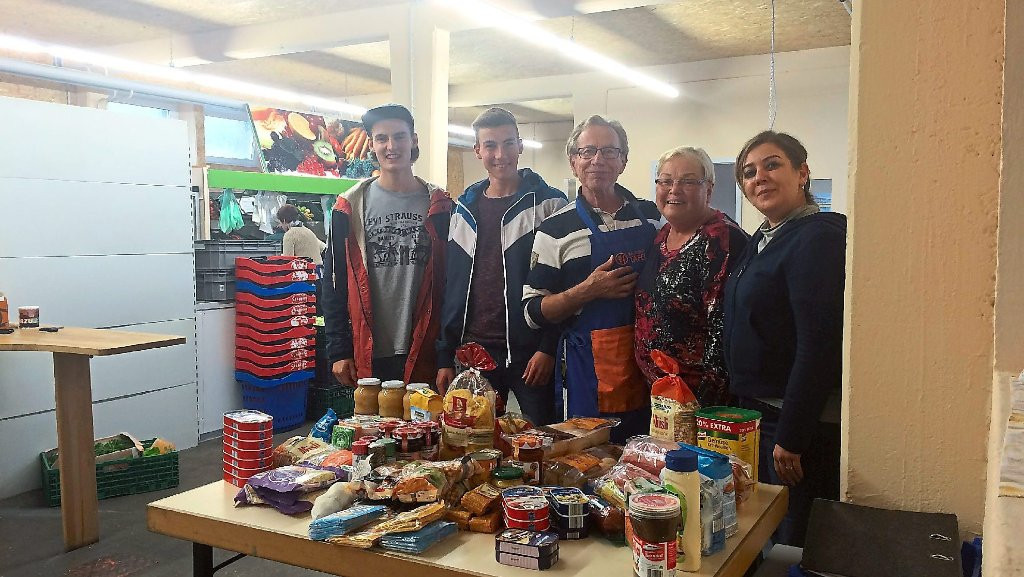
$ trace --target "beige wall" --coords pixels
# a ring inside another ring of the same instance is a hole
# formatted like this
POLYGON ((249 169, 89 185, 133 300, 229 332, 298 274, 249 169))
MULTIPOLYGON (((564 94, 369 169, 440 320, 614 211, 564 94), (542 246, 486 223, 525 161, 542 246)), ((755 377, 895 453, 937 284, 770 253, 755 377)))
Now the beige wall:
POLYGON ((850 144, 851 180, 845 359, 844 497, 859 504, 914 510, 957 513, 962 532, 981 532, 984 513, 993 355, 993 305, 995 290, 1003 40, 1003 7, 1001 2, 943 3, 941 9, 910 2, 858 2, 853 23, 850 144))
POLYGON ((1018 160, 1024 156, 1024 142, 1019 138, 1024 132, 1024 48, 1024 5, 1018 2, 1006 2, 1005 54, 1018 56, 1005 58, 1004 83, 1002 174, 999 211, 998 264, 996 280, 993 390, 990 435, 988 447, 988 477, 984 526, 985 574, 998 576, 1020 574, 1024 569, 1024 549, 1020 545, 1024 527, 1024 499, 998 496, 999 466, 1003 434, 1009 409, 1009 382, 1024 366, 1024 323, 1020 314, 1024 307, 1024 248, 1021 242, 1020 224, 1024 219, 1024 168, 1018 160))

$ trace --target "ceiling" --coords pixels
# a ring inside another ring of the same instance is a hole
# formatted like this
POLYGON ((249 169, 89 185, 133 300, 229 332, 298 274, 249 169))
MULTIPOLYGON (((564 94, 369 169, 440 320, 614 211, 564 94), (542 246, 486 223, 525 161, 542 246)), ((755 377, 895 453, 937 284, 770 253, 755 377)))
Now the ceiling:
MULTIPOLYGON (((442 23, 459 19, 425 0, 227 0, 0 0, 0 33, 95 50, 104 50, 166 64, 188 54, 202 56, 191 70, 338 99, 390 92, 390 48, 387 36, 389 10, 406 7, 417 17, 437 17, 442 23), (245 42, 251 57, 217 50, 245 42), (377 37, 358 38, 359 32, 369 28, 381 31, 377 37)), ((495 3, 533 16, 547 31, 601 52, 633 68, 767 53, 770 48, 770 0, 698 0, 672 1, 587 0, 501 0, 495 3)), ((479 24, 455 23, 450 34, 450 88, 493 82, 591 72, 587 67, 492 29, 473 28, 479 24)), ((782 52, 850 44, 850 18, 838 0, 776 0, 775 48, 782 52)), ((504 103, 523 122, 546 122, 572 120, 570 97, 504 103)), ((451 121, 466 124, 484 107, 464 106, 450 112, 451 121)))

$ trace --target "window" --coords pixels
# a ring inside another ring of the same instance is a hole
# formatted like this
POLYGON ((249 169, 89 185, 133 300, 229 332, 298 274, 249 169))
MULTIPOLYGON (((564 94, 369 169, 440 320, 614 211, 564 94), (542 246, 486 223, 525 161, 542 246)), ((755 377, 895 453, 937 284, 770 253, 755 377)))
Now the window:
POLYGON ((247 110, 220 108, 207 105, 204 109, 204 129, 206 163, 246 167, 257 167, 261 165, 256 152, 256 142, 251 119, 247 110))
POLYGON ((107 110, 122 113, 148 117, 163 118, 172 118, 173 116, 170 110, 154 106, 149 106, 137 104, 132 104, 121 102, 107 102, 107 110))

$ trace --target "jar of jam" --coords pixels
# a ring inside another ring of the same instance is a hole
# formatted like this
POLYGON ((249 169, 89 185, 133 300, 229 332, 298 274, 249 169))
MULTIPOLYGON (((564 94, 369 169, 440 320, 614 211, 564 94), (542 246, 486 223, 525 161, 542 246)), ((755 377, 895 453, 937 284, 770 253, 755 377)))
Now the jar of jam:
POLYGON ((399 380, 390 380, 383 383, 378 395, 378 413, 380 417, 398 418, 402 418, 403 414, 403 400, 405 393, 405 383, 399 380))
POLYGON ((354 413, 358 415, 378 415, 378 400, 381 384, 380 379, 374 378, 362 378, 357 381, 357 387, 353 395, 355 404, 354 409, 354 413))
POLYGON ((501 489, 522 485, 524 472, 522 468, 510 466, 496 467, 491 473, 491 483, 495 486, 501 489))
POLYGON ((470 484, 474 486, 480 485, 489 481, 493 470, 497 468, 502 456, 501 452, 495 449, 486 449, 473 452, 468 455, 472 461, 474 469, 470 479, 470 484))
POLYGON ((406 387, 406 391, 403 398, 403 414, 402 418, 407 421, 412 420, 411 409, 411 398, 413 393, 417 390, 425 388, 429 388, 429 384, 425 383, 409 383, 406 387))
POLYGON ((395 433, 399 451, 403 453, 420 453, 425 447, 424 432, 418 427, 412 426, 396 428, 395 433))
POLYGON ((382 438, 395 438, 395 431, 400 427, 400 423, 397 421, 386 421, 379 424, 382 438))
POLYGON ((679 499, 675 495, 659 493, 638 493, 630 496, 628 504, 628 514, 634 562, 634 573, 640 577, 675 575, 677 553, 677 532, 681 520, 679 499))

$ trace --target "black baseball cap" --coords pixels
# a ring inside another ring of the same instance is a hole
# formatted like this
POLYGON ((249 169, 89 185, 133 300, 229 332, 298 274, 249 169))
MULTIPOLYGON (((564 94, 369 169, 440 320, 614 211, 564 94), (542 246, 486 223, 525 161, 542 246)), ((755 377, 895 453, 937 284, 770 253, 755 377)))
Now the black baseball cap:
POLYGON ((414 132, 414 121, 411 112, 404 106, 397 104, 386 104, 371 109, 364 113, 361 120, 365 131, 369 134, 372 133, 373 125, 382 120, 395 119, 406 122, 410 128, 410 132, 414 132))

